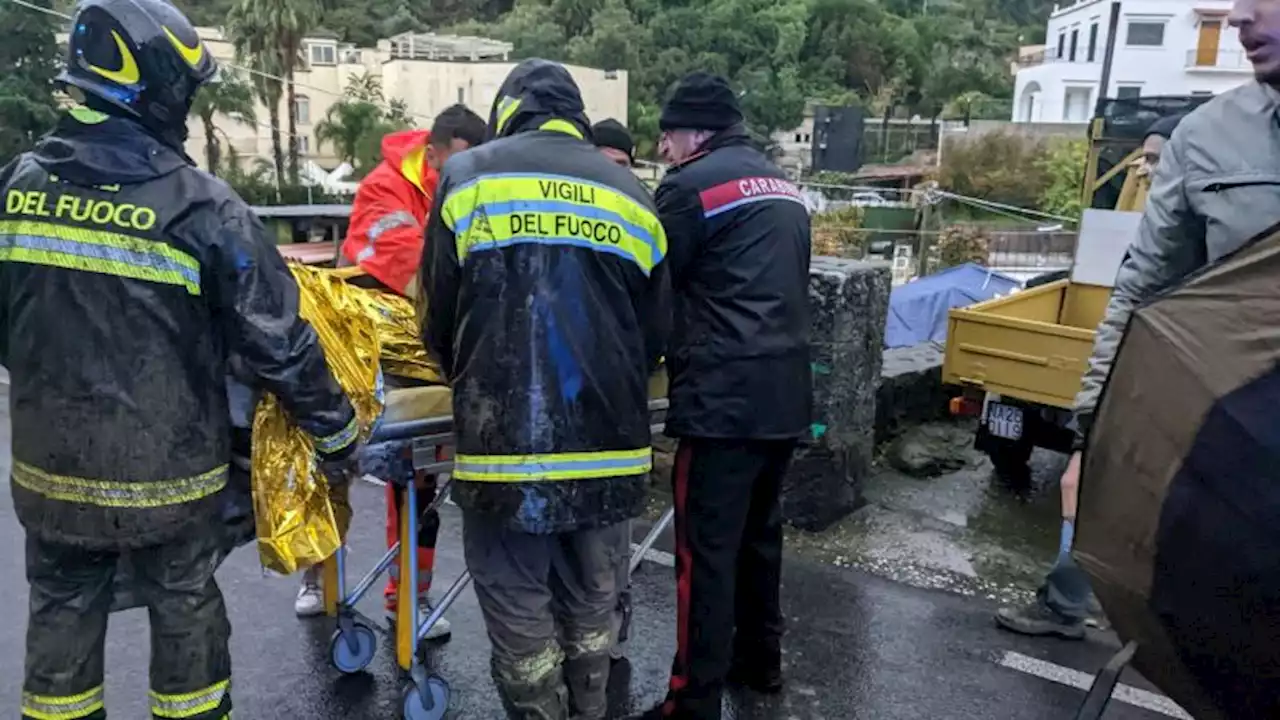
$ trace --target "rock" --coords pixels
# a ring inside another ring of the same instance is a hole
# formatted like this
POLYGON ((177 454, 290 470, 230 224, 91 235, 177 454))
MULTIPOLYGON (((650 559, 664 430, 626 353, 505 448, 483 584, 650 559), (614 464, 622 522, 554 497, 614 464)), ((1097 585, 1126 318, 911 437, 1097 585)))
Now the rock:
POLYGON ((969 442, 967 434, 958 433, 954 428, 945 425, 935 424, 915 427, 908 430, 895 439, 888 449, 886 459, 891 466, 901 472, 917 477, 932 477, 961 469, 966 465, 966 452, 969 442))
POLYGON ((789 522, 805 530, 820 530, 862 505, 862 486, 871 469, 874 441, 876 391, 880 383, 884 333, 890 286, 890 266, 886 263, 814 257, 810 275, 811 343, 814 413, 809 442, 797 451, 783 489, 783 512, 789 522))
POLYGON ((875 438, 878 444, 888 440, 905 427, 948 417, 948 401, 960 391, 942 385, 942 369, 946 347, 935 343, 925 343, 917 346, 884 350, 882 371, 876 398, 875 438))

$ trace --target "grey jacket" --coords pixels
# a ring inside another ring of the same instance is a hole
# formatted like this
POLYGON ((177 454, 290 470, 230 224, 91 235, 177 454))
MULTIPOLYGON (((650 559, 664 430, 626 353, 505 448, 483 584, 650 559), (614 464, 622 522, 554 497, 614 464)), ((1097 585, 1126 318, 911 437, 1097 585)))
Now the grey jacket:
POLYGON ((1118 273, 1114 290, 1097 333, 1094 349, 1075 405, 1079 440, 1083 441, 1131 313, 1143 302, 1206 265, 1228 255, 1280 220, 1280 92, 1269 86, 1253 82, 1223 94, 1197 109, 1181 122, 1163 151, 1136 239, 1118 273))

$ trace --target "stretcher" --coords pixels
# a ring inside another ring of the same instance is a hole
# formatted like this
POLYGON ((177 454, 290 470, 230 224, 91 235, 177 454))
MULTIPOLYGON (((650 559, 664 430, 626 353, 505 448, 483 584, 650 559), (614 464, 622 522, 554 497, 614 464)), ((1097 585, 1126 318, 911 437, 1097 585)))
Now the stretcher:
MULTIPOLYGON (((396 617, 385 632, 394 638, 396 663, 408 679, 401 699, 404 720, 440 720, 448 708, 450 693, 449 683, 426 668, 417 650, 428 633, 471 582, 471 574, 465 570, 449 587, 426 618, 421 617, 417 596, 418 568, 414 550, 421 517, 417 512, 417 481, 407 482, 401 497, 399 539, 353 587, 348 588, 345 546, 321 565, 324 607, 327 614, 337 622, 330 643, 330 660, 335 669, 347 675, 363 671, 375 659, 380 624, 361 614, 355 607, 384 573, 397 564, 401 580, 397 585, 396 617)), ((448 496, 452 482, 452 456, 439 450, 453 445, 450 389, 442 386, 430 386, 389 390, 384 414, 368 442, 412 441, 415 477, 432 476, 440 478, 435 497, 422 514, 436 511, 448 496)), ((655 376, 650 385, 650 423, 655 433, 662 430, 667 406, 665 376, 655 376)), ((671 518, 669 510, 633 554, 630 567, 633 572, 671 518)))

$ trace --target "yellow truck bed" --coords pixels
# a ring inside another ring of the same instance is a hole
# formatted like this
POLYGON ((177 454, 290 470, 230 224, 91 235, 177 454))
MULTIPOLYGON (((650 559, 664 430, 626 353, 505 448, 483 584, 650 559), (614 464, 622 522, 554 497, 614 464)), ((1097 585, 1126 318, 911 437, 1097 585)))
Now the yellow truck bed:
POLYGON ((1111 288, 1077 284, 1062 280, 950 312, 943 376, 944 383, 969 387, 1034 403, 1067 409, 1072 407, 1093 346, 1095 329, 1101 320, 1111 288))

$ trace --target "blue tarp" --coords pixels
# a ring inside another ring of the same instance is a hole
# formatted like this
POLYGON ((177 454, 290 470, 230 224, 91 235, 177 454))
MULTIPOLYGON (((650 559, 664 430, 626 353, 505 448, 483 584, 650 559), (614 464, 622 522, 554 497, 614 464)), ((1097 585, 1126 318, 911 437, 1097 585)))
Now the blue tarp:
POLYGON ((948 311, 952 308, 967 306, 1009 293, 1021 285, 1017 280, 988 270, 976 264, 968 263, 911 282, 893 289, 890 296, 885 341, 885 348, 909 347, 927 342, 945 342, 948 324, 948 311))

